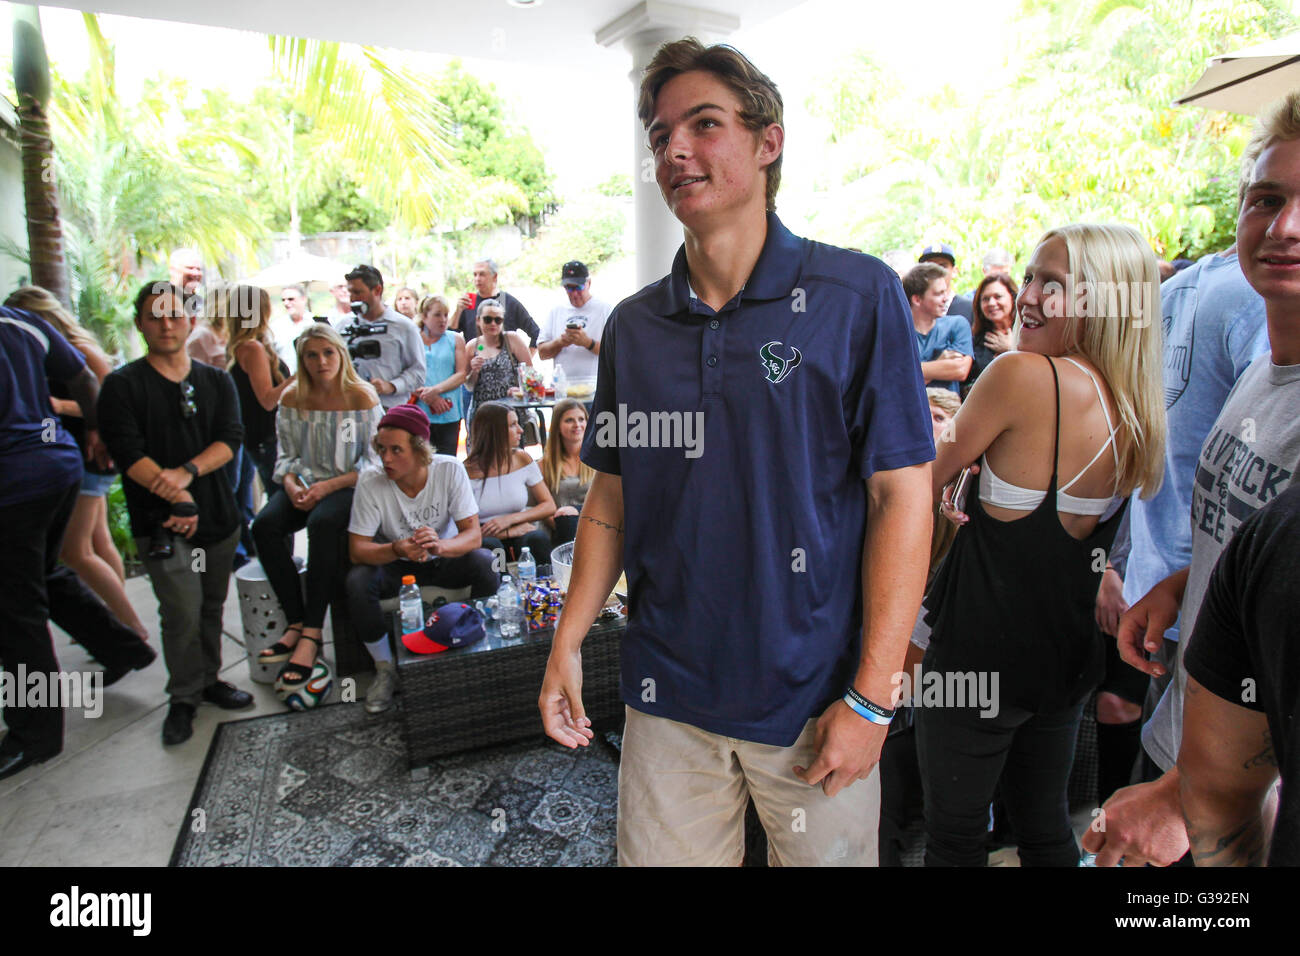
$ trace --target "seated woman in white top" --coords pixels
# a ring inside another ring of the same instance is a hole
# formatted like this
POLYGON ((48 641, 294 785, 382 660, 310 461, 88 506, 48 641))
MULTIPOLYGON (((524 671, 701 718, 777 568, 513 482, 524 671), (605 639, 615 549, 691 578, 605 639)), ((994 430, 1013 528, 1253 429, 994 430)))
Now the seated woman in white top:
POLYGON ((552 516, 556 506, 537 465, 528 453, 517 448, 522 432, 515 411, 504 404, 489 402, 478 407, 470 432, 470 445, 465 464, 479 508, 484 548, 494 551, 501 548, 509 561, 517 560, 523 547, 528 547, 537 564, 550 564, 551 536, 537 522, 552 516))
POLYGON ((265 663, 286 662, 278 675, 285 685, 309 680, 321 644, 324 617, 343 556, 341 549, 360 470, 379 468, 370 447, 383 411, 373 387, 358 377, 342 338, 327 322, 312 322, 296 341, 298 380, 283 393, 277 421, 278 455, 273 478, 281 483, 253 523, 252 531, 261 564, 289 623, 281 640, 260 655, 265 663), (286 538, 305 527, 309 535, 304 598, 286 538))

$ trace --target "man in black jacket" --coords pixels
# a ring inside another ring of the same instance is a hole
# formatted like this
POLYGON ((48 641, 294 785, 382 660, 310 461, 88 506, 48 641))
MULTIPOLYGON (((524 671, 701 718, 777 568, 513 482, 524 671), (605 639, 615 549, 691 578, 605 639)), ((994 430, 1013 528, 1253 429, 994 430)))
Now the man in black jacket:
POLYGON ((204 700, 229 710, 251 705, 252 696, 220 680, 222 613, 240 527, 239 512, 223 467, 231 458, 243 439, 237 392, 227 372, 190 360, 184 345, 190 328, 181 291, 168 282, 146 285, 136 297, 136 324, 147 344, 147 355, 110 374, 101 388, 99 407, 102 435, 124 479, 124 489, 133 533, 159 603, 164 655, 170 676, 167 689, 172 702, 163 729, 163 743, 176 744, 190 738, 196 706, 204 700))

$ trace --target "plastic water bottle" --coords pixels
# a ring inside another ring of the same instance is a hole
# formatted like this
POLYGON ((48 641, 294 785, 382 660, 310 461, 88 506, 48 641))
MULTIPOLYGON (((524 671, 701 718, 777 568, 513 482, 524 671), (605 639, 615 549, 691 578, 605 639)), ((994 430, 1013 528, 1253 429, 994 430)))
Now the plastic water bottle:
POLYGON ((401 625, 403 635, 422 629, 424 622, 423 607, 419 589, 412 574, 402 577, 402 585, 398 596, 401 625))
POLYGON ((501 637, 517 637, 520 633, 524 616, 519 593, 509 575, 505 575, 497 595, 498 605, 497 617, 501 637))
POLYGON ((529 547, 525 546, 522 550, 516 565, 516 572, 520 580, 520 588, 523 589, 536 583, 537 573, 537 567, 536 562, 530 551, 529 547))
POLYGON ((567 376, 562 366, 557 364, 554 372, 553 381, 554 395, 557 401, 563 398, 567 395, 567 376))

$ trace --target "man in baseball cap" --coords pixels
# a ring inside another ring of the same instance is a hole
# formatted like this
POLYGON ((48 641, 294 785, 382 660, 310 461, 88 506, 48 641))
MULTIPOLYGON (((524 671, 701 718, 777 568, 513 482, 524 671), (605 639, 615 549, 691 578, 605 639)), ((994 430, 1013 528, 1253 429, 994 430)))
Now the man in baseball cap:
POLYGON ((564 264, 561 270, 561 282, 568 301, 554 307, 543 324, 538 353, 541 358, 554 360, 570 383, 581 380, 596 380, 601 337, 611 307, 608 303, 594 298, 590 290, 591 282, 587 265, 574 259, 564 264))
POLYGON ((379 422, 373 444, 383 471, 362 469, 356 485, 349 528, 349 554, 354 565, 345 582, 352 621, 376 664, 376 676, 366 697, 366 710, 375 714, 391 706, 397 679, 388 638, 389 624, 380 607, 380 600, 397 596, 403 577, 413 575, 417 584, 453 588, 470 587, 472 598, 494 595, 499 584, 491 553, 483 548, 477 505, 465 468, 456 458, 435 454, 429 443, 430 433, 427 417, 416 405, 403 404, 392 407, 379 422))
POLYGON ((968 296, 955 295, 955 285, 956 277, 955 266, 956 260, 954 247, 946 243, 937 241, 925 246, 918 257, 918 263, 933 262, 944 267, 948 274, 949 290, 952 297, 947 310, 947 315, 962 315, 969 323, 972 319, 972 299, 968 296))

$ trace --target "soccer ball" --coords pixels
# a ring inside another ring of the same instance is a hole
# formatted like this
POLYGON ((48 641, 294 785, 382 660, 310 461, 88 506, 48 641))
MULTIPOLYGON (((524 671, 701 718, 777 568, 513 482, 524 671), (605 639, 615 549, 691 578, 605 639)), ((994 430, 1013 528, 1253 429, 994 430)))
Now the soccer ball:
POLYGON ((292 710, 301 711, 312 709, 324 702, 332 688, 333 680, 332 673, 326 661, 318 658, 314 664, 311 675, 308 680, 302 683, 286 684, 278 676, 273 687, 280 700, 292 710))

